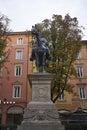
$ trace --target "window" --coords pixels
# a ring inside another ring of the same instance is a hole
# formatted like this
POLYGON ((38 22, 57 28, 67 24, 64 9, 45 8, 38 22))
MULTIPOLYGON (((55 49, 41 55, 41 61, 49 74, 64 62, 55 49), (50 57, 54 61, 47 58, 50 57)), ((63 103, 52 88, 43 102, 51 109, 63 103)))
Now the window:
POLYGON ((64 90, 62 94, 61 95, 62 89, 60 89, 60 97, 59 95, 58 100, 64 100, 64 90))
POLYGON ((79 93, 80 99, 85 99, 86 97, 86 93, 84 92, 86 92, 84 87, 80 87, 79 89, 79 93))
POLYGON ((17 50, 16 51, 16 59, 21 60, 22 59, 22 55, 23 51, 19 49, 17 50))
POLYGON ((2 68, 0 68, 0 77, 2 77, 2 68))
POLYGON ((17 44, 20 45, 24 44, 23 43, 23 38, 18 38, 17 40, 17 44))
POLYGON ((20 98, 20 92, 21 94, 20 89, 21 91, 20 87, 21 89, 20 85, 14 85, 13 88, 13 98, 20 98))
POLYGON ((16 65, 15 66, 15 76, 21 76, 22 72, 22 65, 20 64, 16 65))
POLYGON ((77 57, 77 59, 81 59, 81 52, 78 52, 77 57))
POLYGON ((76 67, 77 75, 79 78, 83 77, 83 67, 82 66, 78 66, 76 67))

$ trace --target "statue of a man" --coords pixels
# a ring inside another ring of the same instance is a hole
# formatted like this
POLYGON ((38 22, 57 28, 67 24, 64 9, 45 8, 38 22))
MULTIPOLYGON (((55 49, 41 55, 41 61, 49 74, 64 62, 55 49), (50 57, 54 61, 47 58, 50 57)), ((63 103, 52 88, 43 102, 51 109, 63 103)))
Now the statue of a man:
POLYGON ((36 62, 36 64, 37 70, 38 72, 41 65, 43 69, 42 70, 44 73, 45 71, 45 67, 48 65, 46 64, 48 59, 49 61, 51 59, 50 54, 50 52, 47 46, 48 46, 47 40, 46 39, 41 37, 41 33, 39 31, 36 26, 32 26, 32 31, 31 29, 32 35, 35 35, 36 37, 34 41, 34 42, 33 46, 30 60, 32 61, 35 60, 36 62))

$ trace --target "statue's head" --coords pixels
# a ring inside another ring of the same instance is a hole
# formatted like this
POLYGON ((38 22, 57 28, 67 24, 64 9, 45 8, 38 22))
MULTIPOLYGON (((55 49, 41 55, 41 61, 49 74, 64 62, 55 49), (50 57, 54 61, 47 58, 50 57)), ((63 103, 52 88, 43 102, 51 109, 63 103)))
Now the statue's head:
POLYGON ((36 26, 37 25, 33 26, 32 25, 31 33, 32 31, 32 35, 39 35, 39 31, 36 26))

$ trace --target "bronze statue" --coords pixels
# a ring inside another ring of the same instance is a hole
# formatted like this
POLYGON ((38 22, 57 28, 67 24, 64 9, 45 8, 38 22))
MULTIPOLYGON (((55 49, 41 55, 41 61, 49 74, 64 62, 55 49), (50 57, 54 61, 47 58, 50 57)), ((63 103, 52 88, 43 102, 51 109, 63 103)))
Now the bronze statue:
POLYGON ((41 65, 42 68, 42 72, 45 72, 45 68, 47 65, 47 60, 50 60, 51 59, 50 54, 50 52, 47 46, 48 44, 46 39, 41 37, 41 33, 40 32, 37 28, 35 24, 35 26, 32 26, 32 31, 31 29, 32 35, 35 35, 36 37, 34 41, 34 42, 31 55, 30 61, 31 61, 35 60, 36 62, 37 71, 39 72, 40 70, 39 69, 41 65))

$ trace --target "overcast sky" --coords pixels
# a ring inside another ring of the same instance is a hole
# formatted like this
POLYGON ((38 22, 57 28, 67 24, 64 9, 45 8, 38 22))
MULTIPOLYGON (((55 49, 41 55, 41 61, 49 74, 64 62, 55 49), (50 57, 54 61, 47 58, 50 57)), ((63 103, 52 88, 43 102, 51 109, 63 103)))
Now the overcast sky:
POLYGON ((65 16, 67 14, 68 14, 72 17, 77 17, 78 21, 79 21, 79 25, 81 25, 85 27, 84 35, 83 39, 87 40, 87 0, 0 0, 0 13, 1 13, 7 16, 11 21, 9 25, 10 25, 10 29, 12 29, 14 31, 20 31, 31 30, 32 25, 42 22, 45 19, 51 19, 53 14, 55 14, 65 16))

